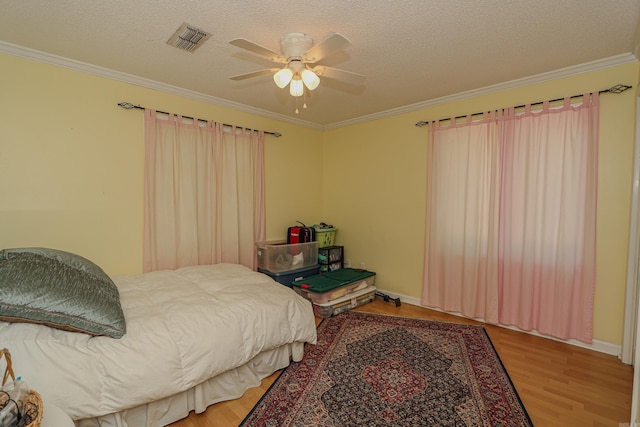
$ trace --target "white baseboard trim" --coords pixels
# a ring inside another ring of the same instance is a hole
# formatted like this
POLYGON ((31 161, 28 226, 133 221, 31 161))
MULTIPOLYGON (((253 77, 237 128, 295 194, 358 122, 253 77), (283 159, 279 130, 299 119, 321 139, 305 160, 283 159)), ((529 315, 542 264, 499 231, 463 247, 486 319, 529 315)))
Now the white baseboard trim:
MULTIPOLYGON (((590 344, 573 339, 567 340, 562 340, 538 333, 537 331, 528 331, 522 330, 516 327, 503 325, 495 325, 513 330, 557 341, 599 352, 615 356, 620 358, 622 350, 621 345, 599 340, 595 340, 590 344)), ((449 312, 436 308, 425 306, 421 304, 420 299, 378 288, 379 292, 386 294, 393 298, 399 298, 402 303, 413 305, 424 308, 449 314, 460 317, 465 318, 467 317, 459 313, 449 312)), ((482 319, 472 319, 475 320, 482 321, 482 319)))

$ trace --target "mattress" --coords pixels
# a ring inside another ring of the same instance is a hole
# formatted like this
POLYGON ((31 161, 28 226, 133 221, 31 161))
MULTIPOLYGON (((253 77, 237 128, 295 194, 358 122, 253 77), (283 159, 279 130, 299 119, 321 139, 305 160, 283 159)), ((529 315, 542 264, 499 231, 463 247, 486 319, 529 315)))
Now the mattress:
POLYGON ((173 271, 157 271, 134 276, 117 276, 112 278, 118 287, 127 325, 127 334, 121 338, 97 337, 54 329, 42 325, 0 322, 0 343, 12 352, 14 372, 41 394, 44 400, 56 405, 76 420, 105 416, 179 395, 220 375, 249 363, 259 355, 284 346, 295 359, 301 359, 303 343, 316 343, 315 320, 310 302, 264 275, 237 264, 186 267, 173 271))

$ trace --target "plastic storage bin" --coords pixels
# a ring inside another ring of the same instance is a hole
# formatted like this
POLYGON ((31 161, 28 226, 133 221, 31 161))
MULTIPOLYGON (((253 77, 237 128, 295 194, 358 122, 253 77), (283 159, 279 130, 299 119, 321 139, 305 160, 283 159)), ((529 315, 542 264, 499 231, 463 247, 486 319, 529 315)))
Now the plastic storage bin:
POLYGON ((265 270, 258 268, 259 272, 267 275, 279 283, 291 288, 292 286, 292 282, 311 276, 317 275, 321 266, 317 265, 313 266, 295 270, 285 272, 275 273, 265 270))
POLYGON ((374 300, 376 289, 374 286, 370 286, 346 296, 324 304, 313 304, 313 308, 314 314, 318 317, 327 318, 338 314, 348 310, 365 304, 374 300))
POLYGON ((346 268, 326 273, 297 280, 292 283, 293 289, 301 295, 306 298, 317 304, 324 304, 347 295, 351 294, 375 283, 375 277, 376 273, 369 271, 350 268, 346 268))
POLYGON ((316 241, 318 241, 318 247, 321 248, 334 245, 337 228, 316 228, 316 241))
POLYGON ((265 270, 274 273, 296 270, 317 265, 318 263, 318 242, 312 242, 291 244, 281 243, 270 243, 264 242, 260 243, 256 243, 258 259, 258 269, 265 270))

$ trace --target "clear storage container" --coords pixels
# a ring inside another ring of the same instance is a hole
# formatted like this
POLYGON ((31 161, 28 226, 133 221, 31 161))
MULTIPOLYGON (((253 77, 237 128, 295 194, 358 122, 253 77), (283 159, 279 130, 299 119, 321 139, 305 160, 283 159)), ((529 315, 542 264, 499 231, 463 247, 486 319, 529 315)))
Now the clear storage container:
POLYGON ((301 295, 315 303, 323 304, 361 290, 366 287, 374 285, 375 281, 376 273, 371 271, 349 268, 345 268, 294 281, 292 285, 294 290, 301 295))
POLYGON ((338 314, 348 310, 365 304, 374 300, 376 289, 374 286, 370 286, 346 296, 324 304, 313 304, 313 308, 314 314, 318 317, 327 318, 338 314))
POLYGON ((263 242, 256 243, 258 260, 258 268, 264 270, 275 273, 296 270, 317 265, 318 263, 318 242, 313 242, 290 244, 283 243, 263 242))

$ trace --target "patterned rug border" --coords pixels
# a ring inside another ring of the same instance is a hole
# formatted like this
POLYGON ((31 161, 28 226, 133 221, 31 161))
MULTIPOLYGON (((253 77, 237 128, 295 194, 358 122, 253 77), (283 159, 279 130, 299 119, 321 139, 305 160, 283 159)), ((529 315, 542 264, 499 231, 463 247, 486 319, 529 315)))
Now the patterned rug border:
MULTIPOLYGON (((487 331, 485 325, 479 324, 468 323, 401 316, 387 314, 371 313, 359 311, 348 311, 337 316, 367 317, 374 317, 388 318, 400 320, 416 321, 418 323, 425 323, 449 325, 481 330, 490 346, 491 350, 502 370, 506 378, 508 385, 511 389, 515 398, 520 405, 524 416, 530 425, 530 427, 535 427, 506 368, 487 331)), ((295 369, 296 362, 291 362, 288 366, 281 370, 277 377, 242 421, 238 427, 243 427, 246 423, 260 406, 263 401, 268 398, 273 389, 280 386, 280 381, 286 381, 284 378, 287 371, 295 369)), ((327 323, 334 321, 338 317, 334 316, 321 320, 317 327, 319 333, 321 328, 325 328, 327 323)), ((305 356, 307 353, 307 347, 311 344, 305 344, 305 356)))
MULTIPOLYGON (((528 413, 524 404, 521 399, 519 394, 503 362, 484 325, 475 325, 471 324, 471 326, 476 326, 481 328, 486 336, 487 340, 488 341, 495 356, 505 374, 508 383, 512 389, 516 398, 520 404, 525 415, 528 421, 531 425, 533 427, 533 423, 528 413)), ((462 325, 465 323, 455 322, 439 322, 444 323, 453 323, 457 325, 462 325)))

